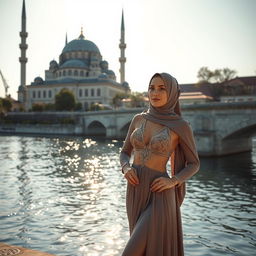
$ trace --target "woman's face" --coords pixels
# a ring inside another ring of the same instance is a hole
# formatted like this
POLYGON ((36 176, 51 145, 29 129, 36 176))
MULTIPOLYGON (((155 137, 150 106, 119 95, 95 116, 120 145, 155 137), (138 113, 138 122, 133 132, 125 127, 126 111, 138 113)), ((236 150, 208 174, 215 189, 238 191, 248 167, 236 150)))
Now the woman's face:
POLYGON ((152 106, 155 107, 161 107, 167 103, 167 92, 166 87, 163 80, 160 76, 157 76, 152 79, 148 90, 149 100, 152 106))

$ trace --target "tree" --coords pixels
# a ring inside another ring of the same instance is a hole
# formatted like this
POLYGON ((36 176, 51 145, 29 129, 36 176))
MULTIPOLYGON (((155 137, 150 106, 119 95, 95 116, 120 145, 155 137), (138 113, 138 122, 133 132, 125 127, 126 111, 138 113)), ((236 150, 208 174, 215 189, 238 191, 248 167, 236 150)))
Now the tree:
POLYGON ((55 98, 55 102, 56 110, 63 111, 69 111, 74 110, 75 106, 75 98, 73 93, 67 89, 63 88, 58 94, 56 94, 55 98))
POLYGON ((44 105, 42 104, 34 103, 32 106, 32 111, 37 112, 42 112, 44 109, 44 105))
POLYGON ((231 79, 235 76, 237 72, 228 68, 219 69, 215 69, 214 71, 209 70, 208 67, 203 67, 199 69, 197 76, 199 80, 199 83, 221 83, 225 81, 227 81, 231 79))
POLYGON ((144 103, 144 97, 143 93, 137 92, 135 92, 131 94, 129 98, 131 99, 131 107, 143 107, 144 103))
POLYGON ((230 79, 234 78, 237 73, 235 70, 232 70, 228 68, 223 68, 220 72, 221 82, 230 80, 230 79))
POLYGON ((89 111, 97 111, 104 110, 104 109, 99 103, 95 103, 91 105, 89 109, 89 111))
POLYGON ((52 111, 56 110, 55 105, 56 104, 50 103, 44 105, 44 110, 47 111, 52 111))
POLYGON ((73 110, 78 111, 82 110, 82 104, 83 103, 79 102, 75 104, 75 109, 73 110))
POLYGON ((11 98, 2 98, 2 108, 7 112, 11 111, 12 107, 12 103, 10 99, 11 98))
POLYGON ((129 98, 129 95, 125 93, 117 93, 114 97, 113 96, 112 103, 115 108, 118 107, 122 106, 122 99, 129 98))
POLYGON ((197 76, 199 80, 199 84, 200 83, 210 82, 211 77, 212 79, 213 74, 214 73, 207 68, 209 67, 201 67, 198 72, 197 76))

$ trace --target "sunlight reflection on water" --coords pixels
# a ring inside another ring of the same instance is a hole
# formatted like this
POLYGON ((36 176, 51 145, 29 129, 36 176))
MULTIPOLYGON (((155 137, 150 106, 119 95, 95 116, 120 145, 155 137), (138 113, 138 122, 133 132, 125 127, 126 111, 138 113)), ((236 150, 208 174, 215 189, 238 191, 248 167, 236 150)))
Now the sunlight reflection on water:
MULTIPOLYGON (((3 136, 0 140, 0 159, 1 163, 0 180, 0 241, 40 250, 59 255, 73 256, 88 255, 102 255, 107 256, 120 255, 129 235, 125 204, 126 182, 120 173, 119 160, 119 153, 122 143, 114 140, 103 141, 73 137, 58 138, 24 137, 15 136, 11 137, 3 136)), ((255 216, 255 187, 256 167, 255 150, 251 153, 245 153, 235 156, 201 159, 201 171, 188 182, 186 199, 182 207, 185 251, 187 255, 203 256, 210 255, 253 255, 256 243, 255 232, 256 221, 255 216)))

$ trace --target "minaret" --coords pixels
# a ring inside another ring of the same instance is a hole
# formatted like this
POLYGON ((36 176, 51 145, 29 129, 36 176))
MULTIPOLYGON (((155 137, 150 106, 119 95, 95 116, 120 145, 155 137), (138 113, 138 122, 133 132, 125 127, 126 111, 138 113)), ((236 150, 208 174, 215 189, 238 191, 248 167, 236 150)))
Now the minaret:
POLYGON ((125 41, 125 33, 124 20, 123 11, 122 9, 122 13, 121 28, 121 37, 119 47, 121 51, 121 55, 119 59, 120 65, 120 83, 122 84, 125 80, 125 64, 126 60, 125 55, 125 50, 126 46, 125 41))
POLYGON ((22 13, 22 20, 21 18, 22 23, 20 35, 21 39, 21 43, 19 46, 21 50, 21 56, 19 59, 21 66, 20 79, 20 83, 18 99, 23 103, 27 102, 26 101, 26 66, 27 60, 26 55, 26 51, 28 47, 28 46, 26 43, 26 39, 28 35, 28 34, 26 31, 26 17, 25 0, 23 0, 22 13), (23 93, 20 92, 24 91, 23 92, 23 93))
POLYGON ((65 45, 66 46, 68 42, 67 34, 66 32, 65 45))

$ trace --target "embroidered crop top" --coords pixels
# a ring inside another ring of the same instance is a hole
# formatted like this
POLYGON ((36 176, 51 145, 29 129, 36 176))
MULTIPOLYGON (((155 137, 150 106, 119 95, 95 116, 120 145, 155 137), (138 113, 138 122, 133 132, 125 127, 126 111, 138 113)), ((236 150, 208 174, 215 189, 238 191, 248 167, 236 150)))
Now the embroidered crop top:
POLYGON ((153 133, 148 144, 145 143, 145 137, 144 139, 145 132, 145 128, 147 120, 143 118, 140 127, 134 129, 130 136, 130 143, 132 144, 134 152, 139 151, 142 153, 142 159, 144 163, 149 159, 150 155, 151 154, 155 154, 163 156, 169 158, 172 152, 171 151, 171 142, 170 129, 167 127, 162 128, 153 133))

